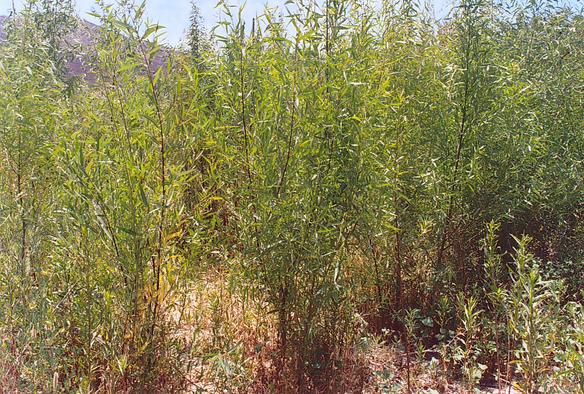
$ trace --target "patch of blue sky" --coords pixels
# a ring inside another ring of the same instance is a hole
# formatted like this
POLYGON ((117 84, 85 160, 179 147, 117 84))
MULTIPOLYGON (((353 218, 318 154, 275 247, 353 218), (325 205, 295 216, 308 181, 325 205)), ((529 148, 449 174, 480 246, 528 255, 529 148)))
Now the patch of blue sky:
MULTIPOLYGON (((191 9, 191 0, 148 0, 146 6, 146 15, 151 21, 156 22, 165 27, 165 34, 163 39, 170 44, 175 45, 182 43, 189 24, 189 17, 191 9)), ((283 8, 286 0, 226 0, 232 7, 232 12, 236 15, 240 6, 245 5, 243 15, 244 20, 250 20, 255 16, 262 14, 266 6, 283 8)), ((205 25, 209 29, 225 16, 217 5, 217 0, 196 0, 197 4, 200 9, 205 25)), ((452 7, 455 0, 428 0, 435 17, 440 18, 444 17, 452 7)), ((93 19, 87 14, 96 8, 95 0, 76 0, 76 8, 80 16, 88 20, 93 19)), ((0 0, 0 15, 8 15, 13 5, 19 10, 25 0, 0 0)), ((557 0, 558 5, 568 4, 577 7, 582 7, 584 0, 557 0)), ((106 3, 114 3, 116 0, 106 0, 106 3)), ((142 0, 134 0, 138 3, 142 0)), ((381 0, 373 0, 378 2, 381 0)))

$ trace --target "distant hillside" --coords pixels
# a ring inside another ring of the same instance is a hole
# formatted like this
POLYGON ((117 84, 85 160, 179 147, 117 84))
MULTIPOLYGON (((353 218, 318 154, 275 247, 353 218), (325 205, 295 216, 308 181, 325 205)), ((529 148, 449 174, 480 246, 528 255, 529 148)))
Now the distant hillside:
MULTIPOLYGON (((66 65, 68 74, 72 76, 82 76, 90 83, 94 83, 96 79, 95 75, 92 71, 92 58, 95 53, 95 49, 99 34, 99 26, 93 23, 83 19, 79 19, 75 30, 66 36, 63 45, 71 48, 76 55, 71 59, 68 60, 66 65)), ((157 70, 163 63, 169 52, 168 48, 163 48, 153 61, 154 70, 157 70)), ((4 30, 4 25, 8 16, 0 16, 0 43, 6 39, 6 34, 4 30)))
POLYGON ((4 23, 7 17, 5 16, 0 15, 0 41, 3 41, 5 38, 4 27, 3 29, 4 23))

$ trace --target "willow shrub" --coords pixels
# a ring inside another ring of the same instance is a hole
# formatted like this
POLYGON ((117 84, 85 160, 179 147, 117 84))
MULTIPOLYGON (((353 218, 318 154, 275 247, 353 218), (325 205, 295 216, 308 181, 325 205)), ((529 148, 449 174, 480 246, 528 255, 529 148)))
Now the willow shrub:
MULTIPOLYGON (((163 54, 157 40, 160 27, 143 22, 144 5, 134 8, 105 8, 100 16, 102 25, 96 57, 97 87, 83 98, 79 96, 71 108, 71 122, 60 141, 57 159, 63 176, 63 200, 65 204, 60 221, 63 228, 57 262, 65 272, 73 271, 72 278, 82 277, 85 281, 82 292, 77 293, 69 311, 75 335, 67 340, 81 345, 73 361, 82 364, 75 367, 84 371, 89 382, 94 383, 102 373, 114 387, 139 387, 150 390, 181 371, 179 351, 184 351, 180 343, 173 344, 169 327, 174 294, 182 283, 185 249, 179 242, 183 236, 183 194, 189 175, 173 151, 180 134, 181 116, 177 109, 179 85, 172 76, 175 66, 171 54, 163 54), (94 338, 101 338, 105 346, 93 347, 94 338)), ((168 382, 181 382, 174 378, 168 382)))
POLYGON ((60 106, 63 101, 60 92, 62 88, 55 75, 55 68, 48 56, 49 49, 42 36, 34 27, 34 10, 27 6, 16 18, 7 22, 5 27, 7 42, 0 46, 0 96, 2 131, 0 135, 1 158, 0 163, 0 215, 2 224, 0 228, 0 327, 0 370, 9 377, 6 390, 20 390, 30 382, 38 382, 40 377, 50 373, 55 367, 55 357, 61 353, 62 349, 45 346, 57 336, 56 326, 46 323, 54 317, 55 307, 46 297, 51 291, 45 274, 46 260, 50 258, 50 240, 55 231, 53 212, 55 205, 55 195, 45 192, 54 185, 55 175, 50 155, 55 133, 63 114, 60 106))
MULTIPOLYGON (((53 75, 48 50, 31 21, 33 13, 28 7, 16 20, 14 33, 9 31, 7 47, 3 46, 3 84, 7 84, 2 97, 9 110, 4 113, 6 128, 3 150, 10 161, 6 167, 17 171, 6 172, 3 192, 14 196, 7 218, 12 225, 3 227, 3 234, 20 234, 18 242, 6 240, 6 244, 18 249, 14 261, 4 261, 3 270, 19 268, 13 273, 6 271, 6 284, 11 284, 3 292, 8 324, 4 328, 15 359, 32 360, 36 367, 7 360, 7 365, 14 364, 17 387, 27 390, 37 388, 42 390, 104 387, 117 390, 132 387, 150 390, 163 382, 180 383, 174 376, 184 369, 179 359, 187 354, 184 345, 168 335, 169 311, 174 308, 173 293, 183 284, 185 248, 182 244, 183 192, 188 173, 173 153, 180 117, 174 116, 179 86, 170 74, 174 67, 171 57, 160 55, 156 35, 159 28, 142 22, 143 7, 104 9, 95 65, 98 84, 84 87, 67 98, 58 93, 62 86, 53 75)), ((12 253, 2 253, 7 260, 12 253)))
MULTIPOLYGON (((287 15, 279 19, 268 11, 249 26, 226 9, 225 34, 220 33, 221 107, 219 111, 235 164, 236 208, 241 220, 237 225, 242 241, 247 273, 261 299, 270 303, 278 320, 281 372, 289 361, 297 374, 297 384, 308 385, 330 366, 341 348, 351 341, 350 323, 355 310, 400 328, 400 309, 419 306, 430 315, 433 302, 443 294, 452 299, 456 290, 467 292, 483 280, 479 242, 484 224, 493 219, 504 222, 501 231, 506 249, 512 249, 511 232, 542 232, 528 224, 544 212, 553 223, 567 222, 562 206, 576 212, 581 188, 568 186, 579 178, 571 169, 566 180, 556 184, 537 175, 549 174, 546 161, 566 148, 578 156, 577 126, 571 122, 562 133, 572 135, 562 143, 541 144, 550 134, 540 123, 534 100, 543 88, 558 83, 550 76, 532 81, 532 65, 514 56, 531 51, 518 41, 510 46, 506 40, 547 30, 537 23, 578 26, 579 18, 560 13, 521 15, 517 21, 506 15, 509 9, 484 1, 463 1, 440 30, 416 3, 385 4, 379 17, 368 16, 367 5, 348 1, 333 1, 322 4, 290 2, 287 15), (551 189, 563 196, 551 208, 541 196, 551 189), (526 183, 521 175, 526 170, 532 179, 526 183)), ((578 46, 570 39, 552 42, 555 47, 578 64, 579 49, 563 52, 562 46, 578 46)), ((582 98, 578 90, 574 92, 575 103, 582 98)))
POLYGON ((328 376, 351 334, 351 315, 344 269, 350 252, 347 246, 356 225, 361 172, 360 163, 359 93, 363 88, 357 79, 353 85, 345 83, 346 75, 359 67, 360 49, 356 29, 343 30, 346 4, 340 1, 321 13, 313 5, 297 4, 299 13, 288 18, 298 31, 292 38, 273 14, 255 21, 248 37, 242 20, 236 19, 227 25, 223 42, 225 82, 233 86, 225 98, 232 126, 237 136, 240 171, 238 190, 242 197, 237 209, 241 216, 240 231, 244 241, 243 250, 248 259, 245 270, 257 284, 256 292, 273 307, 278 319, 279 359, 280 373, 292 368, 299 388, 322 384, 318 376, 328 376))

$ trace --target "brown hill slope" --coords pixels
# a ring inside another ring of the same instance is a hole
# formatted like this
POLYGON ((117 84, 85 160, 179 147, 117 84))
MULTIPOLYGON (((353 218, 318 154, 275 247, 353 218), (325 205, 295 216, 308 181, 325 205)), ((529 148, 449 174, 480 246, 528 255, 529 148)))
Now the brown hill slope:
MULTIPOLYGON (((76 28, 63 39, 63 49, 74 55, 66 59, 66 66, 67 74, 71 76, 80 76, 90 83, 96 82, 96 75, 92 73, 97 42, 99 38, 99 26, 93 23, 83 19, 79 19, 76 28)), ((154 58, 152 63, 153 73, 163 64, 170 54, 170 49, 164 46, 159 53, 154 58)), ((8 18, 9 17, 0 15, 0 43, 6 40, 6 33, 4 27, 8 18)))

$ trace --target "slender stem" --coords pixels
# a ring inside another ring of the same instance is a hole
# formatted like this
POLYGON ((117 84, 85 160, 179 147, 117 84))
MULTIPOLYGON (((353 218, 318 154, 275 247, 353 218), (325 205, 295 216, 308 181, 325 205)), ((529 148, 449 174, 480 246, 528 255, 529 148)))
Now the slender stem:
MULTIPOLYGON (((151 258, 151 263, 155 281, 155 292, 153 300, 152 315, 152 320, 150 328, 150 340, 154 342, 155 330, 158 317, 160 290, 162 261, 164 257, 164 232, 166 205, 166 153, 164 124, 162 112, 159 98, 158 89, 155 83, 151 60, 151 56, 145 53, 146 44, 141 40, 138 40, 145 66, 152 95, 152 102, 155 108, 159 138, 159 152, 161 195, 161 204, 158 227, 156 258, 151 258)), ((154 359, 154 354, 151 352, 149 362, 151 368, 153 367, 154 359)), ((163 70, 158 70, 155 72, 160 72, 163 70)))
POLYGON ((466 22, 470 25, 465 27, 467 32, 466 42, 463 42, 464 48, 463 57, 464 55, 464 77, 463 81, 464 85, 463 102, 461 120, 459 127, 458 136, 454 165, 452 173, 452 179, 450 185, 450 194, 448 204, 447 213, 443 228, 437 256, 436 265, 439 270, 442 266, 446 243, 454 209, 454 191, 457 186, 458 172, 460 165, 465 136, 468 132, 469 125, 468 124, 470 93, 470 87, 471 83, 470 79, 471 53, 471 42, 473 30, 471 24, 472 20, 468 14, 471 11, 465 8, 466 22))
POLYGON ((292 148, 292 140, 295 123, 295 117, 294 119, 295 109, 295 105, 292 101, 292 108, 290 112, 290 124, 288 136, 287 147, 287 151, 285 160, 283 168, 282 168, 277 188, 276 193, 276 197, 279 197, 282 191, 285 179, 286 174, 291 156, 292 148))
POLYGON ((247 186, 251 187, 252 178, 251 173, 250 165, 249 144, 249 140, 247 122, 246 116, 245 93, 244 65, 244 43, 242 37, 242 41, 240 44, 240 82, 241 92, 240 97, 241 111, 242 129, 244 136, 244 151, 246 163, 245 164, 249 185, 247 186))

